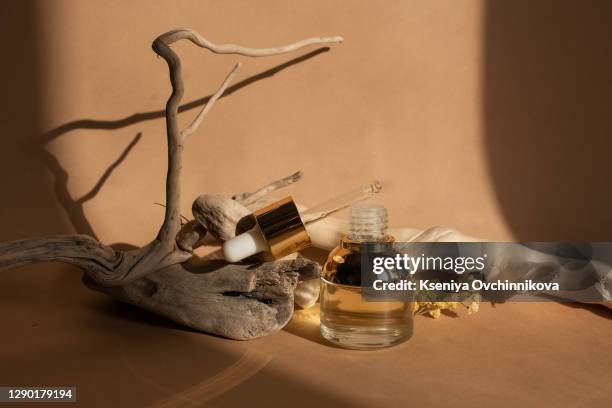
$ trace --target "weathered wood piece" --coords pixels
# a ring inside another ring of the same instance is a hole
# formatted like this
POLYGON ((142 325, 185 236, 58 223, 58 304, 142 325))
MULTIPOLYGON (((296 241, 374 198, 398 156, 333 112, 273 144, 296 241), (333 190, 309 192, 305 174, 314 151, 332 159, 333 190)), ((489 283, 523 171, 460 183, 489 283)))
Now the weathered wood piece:
POLYGON ((234 339, 245 340, 263 336, 280 329, 287 324, 293 314, 294 290, 299 281, 318 278, 321 273, 320 265, 301 256, 294 260, 269 262, 258 265, 228 264, 222 261, 198 261, 194 259, 185 263, 173 265, 153 272, 135 281, 121 286, 107 287, 99 285, 94 281, 86 278, 85 283, 91 288, 107 294, 114 298, 164 316, 174 321, 194 329, 234 339))
MULTIPOLYGON (((218 89, 188 127, 182 130, 178 126, 178 110, 184 91, 180 59, 170 46, 180 40, 187 40, 214 53, 259 57, 288 53, 307 46, 341 43, 342 37, 315 37, 282 47, 255 49, 232 44, 214 44, 190 29, 176 29, 161 35, 154 40, 152 48, 168 64, 172 93, 166 105, 166 118, 168 153, 168 167, 166 181, 166 200, 164 220, 156 238, 143 247, 124 251, 116 250, 87 235, 53 236, 0 243, 0 270, 33 262, 60 261, 81 267, 85 271, 84 281, 90 288, 104 292, 119 300, 139 306, 195 329, 237 339, 247 339, 266 335, 282 327, 290 319, 293 308, 293 291, 300 280, 316 278, 321 274, 319 264, 300 257, 294 260, 250 265, 232 265, 218 261, 200 261, 192 252, 202 241, 207 232, 204 224, 194 220, 182 225, 180 216, 182 153, 186 138, 193 134, 236 75, 241 64, 236 64, 218 89)), ((224 214, 215 213, 213 203, 196 206, 201 212, 233 221, 246 211, 244 206, 254 203, 271 191, 299 179, 298 173, 252 192, 237 195, 235 211, 224 214)), ((230 232, 219 230, 214 235, 224 238, 230 236, 230 232)))

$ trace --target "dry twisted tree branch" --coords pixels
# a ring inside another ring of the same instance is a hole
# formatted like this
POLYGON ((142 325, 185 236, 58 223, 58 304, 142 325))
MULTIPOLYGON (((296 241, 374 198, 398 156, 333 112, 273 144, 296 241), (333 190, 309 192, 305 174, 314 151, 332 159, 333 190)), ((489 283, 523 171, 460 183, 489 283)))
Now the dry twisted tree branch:
MULTIPOLYGON (((320 267, 314 262, 301 258, 289 261, 271 262, 258 265, 236 265, 214 262, 198 262, 191 250, 207 231, 193 221, 182 227, 180 214, 182 153, 184 140, 195 131, 235 76, 240 64, 236 65, 207 104, 188 127, 181 131, 178 125, 178 111, 184 92, 180 59, 169 45, 184 38, 212 52, 257 57, 287 53, 309 45, 336 43, 343 41, 340 37, 316 37, 281 47, 256 49, 230 44, 216 45, 190 29, 178 29, 162 34, 153 41, 152 48, 168 65, 172 92, 165 109, 168 150, 168 165, 166 181, 166 202, 164 219, 156 238, 144 247, 126 251, 117 251, 86 235, 53 236, 0 243, 0 270, 29 263, 54 260, 73 264, 85 269, 84 281, 90 288, 104 292, 117 299, 140 306, 196 329, 238 339, 245 339, 262 336, 280 328, 289 320, 293 306, 293 290, 300 279, 312 278, 320 275, 320 267)), ((254 202, 269 192, 299 179, 299 175, 270 184, 252 194, 241 194, 242 199, 254 202)))
POLYGON ((189 40, 196 45, 219 54, 235 54, 244 56, 257 57, 276 55, 290 52, 309 45, 339 43, 344 40, 340 37, 316 37, 279 47, 255 49, 232 44, 215 44, 189 29, 176 29, 161 35, 155 39, 152 46, 154 51, 167 62, 173 91, 171 96, 166 105, 166 120, 168 139, 168 170, 166 188, 166 210, 164 222, 159 232, 157 239, 162 242, 168 242, 175 238, 180 229, 180 190, 181 152, 183 148, 181 133, 178 126, 178 110, 184 91, 181 69, 181 63, 177 54, 169 47, 173 43, 183 39, 189 40))
POLYGON ((185 129, 181 132, 181 136, 183 140, 190 135, 195 132, 201 123, 204 117, 212 108, 216 102, 222 95, 225 91, 235 76, 241 65, 240 63, 237 63, 219 88, 197 115, 193 122, 185 129))
MULTIPOLYGON (((327 37, 314 37, 300 41, 284 46, 265 48, 251 48, 233 44, 216 44, 203 37, 193 30, 185 28, 174 29, 159 36, 153 44, 154 49, 161 44, 168 46, 182 39, 188 40, 200 47, 205 48, 214 53, 221 54, 233 54, 251 57, 261 57, 284 54, 312 45, 330 44, 343 42, 343 38, 339 36, 327 37)), ((157 53, 163 56, 157 49, 157 53)))

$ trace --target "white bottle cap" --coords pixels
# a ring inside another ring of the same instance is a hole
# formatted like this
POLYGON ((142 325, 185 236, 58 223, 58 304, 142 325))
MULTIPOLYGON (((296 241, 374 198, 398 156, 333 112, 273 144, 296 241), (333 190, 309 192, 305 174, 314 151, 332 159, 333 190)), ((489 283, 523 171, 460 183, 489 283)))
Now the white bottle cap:
POLYGON ((268 249, 268 246, 259 228, 256 225, 254 228, 227 241, 223 245, 222 249, 225 260, 232 263, 237 262, 243 259, 268 249))

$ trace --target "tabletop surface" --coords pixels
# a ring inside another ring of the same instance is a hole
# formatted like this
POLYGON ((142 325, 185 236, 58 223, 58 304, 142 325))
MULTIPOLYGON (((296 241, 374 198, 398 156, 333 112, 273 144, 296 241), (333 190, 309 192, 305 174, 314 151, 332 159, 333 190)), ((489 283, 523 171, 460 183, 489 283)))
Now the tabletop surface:
POLYGON ((461 311, 458 317, 444 316, 437 320, 420 316, 416 318, 414 338, 401 345, 380 351, 361 352, 330 347, 318 334, 318 307, 297 312, 289 325, 279 332, 267 337, 246 342, 234 341, 191 331, 137 308, 118 303, 85 288, 80 281, 80 271, 72 267, 51 263, 24 267, 3 272, 0 276, 0 308, 3 325, 0 353, 0 385, 77 386, 78 405, 106 407, 154 406, 159 407, 204 406, 216 407, 271 406, 313 407, 322 402, 334 407, 397 406, 436 406, 473 407, 478 405, 504 407, 612 407, 612 312, 600 306, 582 306, 553 303, 531 303, 483 304, 479 313, 471 315, 461 311))

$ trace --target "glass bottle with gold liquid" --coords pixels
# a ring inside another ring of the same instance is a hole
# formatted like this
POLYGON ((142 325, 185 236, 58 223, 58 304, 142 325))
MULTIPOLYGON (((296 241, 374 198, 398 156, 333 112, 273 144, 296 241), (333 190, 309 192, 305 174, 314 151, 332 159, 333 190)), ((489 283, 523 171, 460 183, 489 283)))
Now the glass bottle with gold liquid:
POLYGON ((349 234, 341 240, 340 245, 332 250, 324 267, 321 282, 320 313, 320 328, 322 336, 329 341, 339 346, 355 349, 373 349, 391 346, 407 340, 411 337, 413 330, 413 303, 399 300, 379 301, 366 301, 362 296, 360 243, 393 242, 393 237, 387 235, 387 212, 385 208, 377 205, 358 204, 351 206, 349 224, 349 234))

